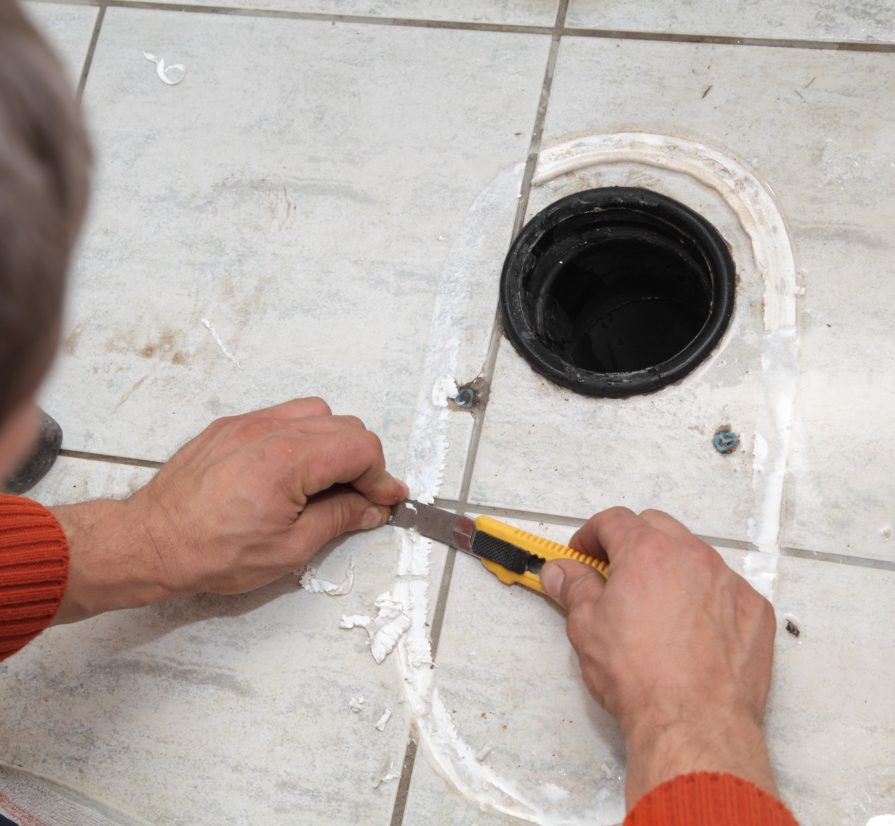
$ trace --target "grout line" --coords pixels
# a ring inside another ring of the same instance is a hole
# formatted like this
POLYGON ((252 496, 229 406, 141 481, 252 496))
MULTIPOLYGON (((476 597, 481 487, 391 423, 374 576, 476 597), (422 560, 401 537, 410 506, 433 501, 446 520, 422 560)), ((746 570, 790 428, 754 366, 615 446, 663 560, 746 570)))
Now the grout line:
POLYGON ((303 20, 417 28, 433 28, 504 33, 543 34, 598 39, 613 39, 681 43, 877 53, 895 53, 895 43, 887 41, 814 40, 806 39, 739 36, 608 29, 546 26, 532 24, 492 23, 450 20, 420 19, 353 14, 333 14, 232 6, 201 5, 184 2, 175 3, 155 2, 151 0, 31 0, 40 3, 57 3, 76 6, 108 7, 160 11, 175 11, 198 14, 303 20))
MULTIPOLYGON (((561 35, 569 0, 559 0, 547 63, 523 176, 521 194, 514 222, 513 237, 516 235, 527 210, 528 196, 537 159, 561 35)), ((435 662, 449 594, 457 551, 451 547, 446 557, 430 628, 430 643, 433 666, 435 662)), ((402 826, 417 752, 416 743, 411 739, 406 750, 396 800, 392 811, 391 826, 402 826)), ((460 499, 452 509, 459 513, 464 511, 485 413, 483 408, 475 418, 461 484, 460 499)), ((501 332, 500 333, 499 309, 492 328, 483 376, 489 388, 493 378, 501 332)), ((447 500, 438 500, 443 507, 447 500)))
POLYGON ((64 448, 60 450, 59 455, 64 457, 84 460, 141 467, 159 470, 166 463, 157 461, 129 457, 125 457, 74 450, 64 448))
POLYGON ((887 53, 895 52, 895 43, 886 42, 802 40, 796 39, 753 37, 742 37, 719 35, 651 32, 645 31, 590 29, 587 28, 564 28, 562 35, 585 38, 654 41, 680 43, 797 49, 887 53))
MULTIPOLYGON (((586 518, 543 512, 488 505, 471 502, 461 505, 460 501, 453 499, 436 499, 434 504, 444 509, 481 514, 498 517, 531 521, 578 528, 586 522, 586 518)), ((790 547, 783 547, 780 551, 780 556, 813 560, 849 566, 895 571, 895 561, 876 558, 826 552, 790 547)), ((734 550, 755 551, 755 546, 750 541, 724 537, 696 534, 698 538, 710 545, 734 550)))
POLYGON ((104 6, 100 6, 97 14, 87 52, 82 69, 77 88, 76 96, 79 103, 82 99, 88 76, 92 63, 101 28, 103 23, 106 10, 104 6))
POLYGON ((814 551, 798 548, 786 547, 780 550, 782 556, 826 562, 849 566, 895 571, 895 561, 826 552, 814 551))
MULTIPOLYGON (((556 19, 537 111, 533 126, 527 158, 512 233, 513 240, 522 229, 527 211, 534 172, 537 164, 552 84, 569 0, 559 0, 556 19)), ((486 413, 487 405, 475 416, 465 461, 459 496, 462 503, 467 502, 486 413)), ((493 323, 482 375, 486 385, 490 390, 493 380, 502 337, 502 323, 499 305, 493 323)))
POLYGON ((340 14, 231 6, 202 5, 183 2, 154 2, 150 0, 36 0, 36 2, 60 2, 67 5, 82 5, 137 10, 179 12, 206 15, 297 20, 410 28, 442 29, 502 33, 512 33, 550 35, 554 33, 554 27, 524 24, 510 24, 430 19, 421 19, 355 14, 340 14))
POLYGON ((390 826, 402 826, 409 794, 410 785, 417 752, 417 742, 411 736, 406 747, 405 754, 390 822, 390 826))

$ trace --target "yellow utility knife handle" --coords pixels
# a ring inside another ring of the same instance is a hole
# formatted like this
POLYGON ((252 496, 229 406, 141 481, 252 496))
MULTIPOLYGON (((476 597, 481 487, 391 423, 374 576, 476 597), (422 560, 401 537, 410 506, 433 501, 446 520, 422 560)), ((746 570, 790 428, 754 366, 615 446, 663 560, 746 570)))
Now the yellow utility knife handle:
MULTIPOLYGON (((590 566, 600 573, 604 578, 608 578, 608 565, 600 560, 566 546, 524 531, 487 516, 480 516, 475 519, 476 530, 512 545, 528 553, 536 555, 546 560, 569 559, 590 566)), ((506 584, 517 583, 540 593, 545 593, 538 574, 527 571, 523 573, 516 573, 491 560, 481 557, 482 564, 499 579, 506 584)))

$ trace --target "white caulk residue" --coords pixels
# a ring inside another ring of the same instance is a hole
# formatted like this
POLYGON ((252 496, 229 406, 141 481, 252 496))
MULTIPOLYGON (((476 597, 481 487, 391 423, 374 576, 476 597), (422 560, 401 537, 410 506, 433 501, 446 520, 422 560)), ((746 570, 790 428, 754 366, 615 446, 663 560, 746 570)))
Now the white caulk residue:
POLYGON ((542 151, 533 183, 537 186, 559 176, 590 166, 623 162, 636 163, 687 174, 717 192, 737 216, 752 243, 753 256, 760 276, 764 279, 764 335, 761 364, 765 405, 757 427, 769 446, 761 469, 754 468, 755 510, 749 526, 758 552, 771 558, 761 561, 747 557, 746 568, 761 575, 753 584, 772 592, 778 556, 784 477, 789 451, 791 423, 798 379, 798 340, 796 332, 796 297, 799 291, 794 258, 784 222, 771 193, 744 165, 709 147, 691 141, 640 132, 586 136, 542 151))
POLYGON ((866 826, 895 826, 895 815, 886 814, 872 817, 867 823, 866 826))
POLYGON ((390 708, 386 708, 375 725, 376 730, 383 732, 392 715, 392 712, 390 708))
POLYGON ((389 591, 380 595, 374 604, 377 610, 376 618, 363 615, 342 616, 339 625, 342 629, 364 628, 369 636, 371 653, 376 663, 382 663, 386 657, 395 647, 398 641, 410 626, 411 620, 402 603, 395 600, 389 591))
POLYGON ((185 76, 186 70, 184 64, 176 64, 166 65, 165 60, 147 52, 143 52, 143 56, 151 62, 155 63, 158 77, 167 85, 173 86, 182 82, 185 76))
POLYGON ((313 593, 325 593, 332 596, 341 596, 350 592, 354 582, 354 560, 350 558, 347 565, 345 579, 340 583, 336 583, 317 577, 317 569, 311 566, 307 567, 301 575, 301 585, 304 590, 313 593))
POLYGON ((352 696, 349 701, 348 706, 350 710, 354 713, 360 713, 363 709, 365 702, 365 698, 362 696, 352 696))
POLYGON ((454 399, 457 395, 459 391, 455 379, 447 377, 439 379, 434 383, 431 400, 433 405, 440 407, 447 407, 449 399, 454 399))
POLYGON ((231 352, 222 339, 209 320, 202 317, 201 322, 207 329, 215 342, 221 351, 236 367, 240 367, 240 363, 236 356, 231 352))

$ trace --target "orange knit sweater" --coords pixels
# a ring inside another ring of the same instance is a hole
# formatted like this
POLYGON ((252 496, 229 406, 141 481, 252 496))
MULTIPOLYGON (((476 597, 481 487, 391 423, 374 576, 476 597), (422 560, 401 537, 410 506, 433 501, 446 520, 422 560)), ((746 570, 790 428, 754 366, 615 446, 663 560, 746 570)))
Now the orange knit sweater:
POLYGON ((62 529, 51 513, 42 506, 30 500, 12 496, 0 495, 0 661, 19 650, 49 626, 57 612, 63 597, 67 581, 69 548, 62 529))
POLYGON ((628 814, 623 826, 799 826, 783 803, 746 780, 729 774, 702 772, 695 772, 680 776, 661 784, 644 796, 628 814))
MULTIPOLYGON (((42 506, 27 499, 0 495, 0 661, 19 650, 50 625, 63 598, 68 574, 68 544, 58 521, 42 506)), ((681 776, 660 785, 642 798, 626 818, 624 826, 797 826, 796 821, 782 803, 747 781, 731 775, 700 772, 681 776)))

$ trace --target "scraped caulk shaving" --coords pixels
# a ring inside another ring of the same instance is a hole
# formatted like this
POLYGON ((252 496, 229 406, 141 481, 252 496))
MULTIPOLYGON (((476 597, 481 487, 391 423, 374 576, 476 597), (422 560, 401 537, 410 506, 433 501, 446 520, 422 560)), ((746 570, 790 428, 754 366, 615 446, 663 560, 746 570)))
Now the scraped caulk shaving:
POLYGON ((375 725, 375 729, 380 732, 384 732, 386 726, 392 716, 392 712, 390 708, 386 708, 375 725))
POLYGON ((166 65, 165 60, 147 52, 143 52, 143 56, 149 61, 155 63, 157 76, 167 85, 173 86, 179 84, 185 79, 186 69, 183 64, 176 64, 166 65))
POLYGON ((381 664, 388 654, 392 652, 400 639, 410 626, 411 620, 403 604, 393 598, 390 592, 385 592, 376 599, 374 606, 378 611, 375 617, 363 615, 341 616, 340 628, 348 630, 355 628, 364 628, 369 636, 371 654, 376 662, 381 664))
POLYGON ((345 579, 340 583, 336 583, 317 577, 317 569, 311 566, 307 567, 301 575, 301 587, 311 593, 325 593, 331 596, 339 596, 347 594, 352 590, 354 579, 354 559, 350 558, 347 565, 345 579))

